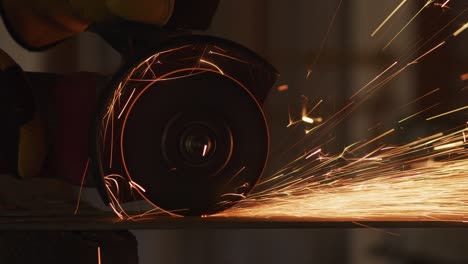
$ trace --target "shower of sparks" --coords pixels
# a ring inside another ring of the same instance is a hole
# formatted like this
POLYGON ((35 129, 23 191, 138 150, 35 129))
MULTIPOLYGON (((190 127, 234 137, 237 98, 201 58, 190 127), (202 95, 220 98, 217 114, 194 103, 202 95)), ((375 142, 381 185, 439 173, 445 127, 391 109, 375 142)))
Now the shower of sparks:
POLYGON ((407 1, 408 0, 403 0, 384 20, 373 32, 371 35, 372 37, 387 23, 397 12, 407 1))
MULTIPOLYGON (((468 121, 465 128, 456 127, 400 145, 390 145, 385 143, 387 137, 396 132, 396 128, 390 129, 368 140, 359 141, 346 147, 338 154, 324 153, 322 148, 316 148, 297 157, 276 171, 273 175, 265 177, 245 199, 226 211, 214 215, 221 217, 255 217, 262 218, 281 217, 299 217, 304 220, 317 221, 393 221, 447 221, 468 222, 468 142, 468 121)), ((395 67, 400 60, 393 63, 350 97, 351 102, 329 118, 325 119, 323 126, 333 128, 367 99, 373 92, 382 87, 407 69, 446 44, 448 37, 398 69, 395 67), (357 97, 366 89, 368 94, 357 97)), ((405 122, 418 115, 426 115, 442 102, 438 102, 398 121, 405 122)), ((418 15, 434 1, 428 1, 384 48, 389 46, 414 20, 418 15)), ((465 110, 468 106, 459 108, 426 118, 426 122, 465 110)), ((402 1, 398 7, 382 22, 372 35, 375 35, 407 1, 402 1)), ((436 88, 404 105, 400 109, 438 92, 441 88, 436 88)), ((466 28, 466 24, 453 33, 454 38, 466 28)), ((426 41, 418 50, 427 44, 443 30, 439 31, 426 41)), ((313 132, 313 136, 318 137, 324 136, 324 132, 313 132)), ((368 130, 372 130, 383 125, 381 121, 368 130)), ((455 21, 453 18, 443 29, 455 21)), ((442 4, 445 8, 449 1, 442 4)))
MULTIPOLYGON (((257 190, 232 208, 217 215, 232 217, 300 217, 312 220, 384 221, 431 221, 435 220, 452 221, 468 221, 468 199, 465 195, 468 191, 468 143, 461 141, 462 134, 468 132, 468 128, 445 134, 439 134, 421 139, 405 145, 388 148, 379 147, 362 158, 348 157, 349 152, 345 151, 338 156, 326 155, 318 157, 314 161, 296 162, 272 177, 278 177, 274 184, 263 190, 257 190)), ((258 184, 260 188, 269 183, 265 181, 258 184)))
MULTIPOLYGON (((442 31, 440 30, 406 57, 396 60, 354 93, 345 105, 329 116, 316 117, 324 100, 320 99, 309 111, 312 101, 305 97, 300 115, 294 115, 288 105, 288 128, 304 126, 306 136, 291 146, 286 152, 298 146, 304 146, 301 154, 271 175, 266 175, 256 186, 253 192, 247 195, 243 192, 225 193, 220 197, 238 197, 243 199, 228 210, 214 215, 233 217, 300 217, 313 220, 384 221, 400 220, 405 221, 468 221, 468 124, 418 139, 403 145, 393 145, 385 143, 389 136, 395 136, 399 129, 388 127, 377 133, 386 124, 382 121, 375 123, 368 131, 375 130, 377 134, 344 147, 340 153, 326 153, 325 145, 333 142, 336 138, 324 138, 373 94, 411 66, 421 62, 426 57, 447 43, 449 38, 457 36, 467 28, 466 22, 459 29, 437 42, 429 42, 442 31), (312 135, 316 139, 310 144, 301 144, 312 135)), ((168 62, 163 58, 174 52, 179 52, 191 46, 187 45, 155 54, 136 66, 118 86, 108 104, 107 112, 103 116, 101 126, 102 151, 110 161, 111 169, 115 143, 114 131, 119 124, 124 127, 126 118, 142 91, 156 82, 178 79, 207 72, 215 72, 229 77, 229 67, 223 67, 222 60, 227 60, 231 63, 249 63, 220 47, 205 47, 195 64, 187 65, 183 64, 186 68, 167 73, 160 73, 157 66, 168 62), (133 88, 133 83, 138 83, 139 87, 133 88), (125 105, 120 103, 125 99, 125 105)), ((114 174, 111 170, 103 177, 110 201, 109 206, 120 219, 135 221, 153 218, 162 214, 178 216, 176 211, 169 212, 160 208, 145 196, 146 188, 133 180, 124 162, 122 171, 114 174), (129 188, 134 199, 145 202, 150 208, 139 212, 130 212, 126 210, 120 197, 129 188)), ((398 121, 398 125, 410 123, 415 116, 423 116, 426 122, 468 109, 466 106, 429 117, 428 110, 432 111, 442 103, 438 102, 428 107, 424 106, 398 121)), ((319 52, 307 69, 307 79, 320 57, 341 5, 340 1, 321 43, 319 52)), ((410 19, 384 47, 385 50, 434 0, 428 0, 420 10, 410 19)), ((408 0, 403 0, 379 25, 370 36, 377 34, 408 0)), ((440 90, 436 88, 404 105, 400 109, 412 104, 440 90)), ((231 182, 247 168, 240 167, 239 171, 232 177, 231 182)), ((279 85, 277 91, 288 91, 288 85, 279 85)), ((202 156, 207 155, 208 145, 204 145, 202 156)), ((442 30, 456 20, 452 19, 442 30)), ((449 0, 440 5, 446 7, 449 0)), ((239 184, 239 190, 247 186, 239 184)), ((459 77, 464 80, 465 73, 459 77)))

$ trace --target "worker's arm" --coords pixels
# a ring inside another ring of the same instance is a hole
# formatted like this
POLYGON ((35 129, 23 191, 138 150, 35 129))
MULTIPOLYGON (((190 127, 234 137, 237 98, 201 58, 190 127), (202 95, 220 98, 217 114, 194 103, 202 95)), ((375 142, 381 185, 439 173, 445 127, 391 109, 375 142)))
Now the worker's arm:
POLYGON ((4 21, 13 37, 23 46, 32 50, 43 49, 60 41, 83 31, 92 23, 97 21, 110 20, 115 17, 119 17, 125 19, 160 26, 165 25, 172 15, 174 4, 174 0, 61 0, 0 0, 4 21))
POLYGON ((36 0, 2 0, 3 17, 6 25, 11 34, 19 44, 29 49, 34 50, 45 48, 57 42, 73 35, 86 29, 89 22, 72 13, 71 7, 67 5, 65 0, 36 0))

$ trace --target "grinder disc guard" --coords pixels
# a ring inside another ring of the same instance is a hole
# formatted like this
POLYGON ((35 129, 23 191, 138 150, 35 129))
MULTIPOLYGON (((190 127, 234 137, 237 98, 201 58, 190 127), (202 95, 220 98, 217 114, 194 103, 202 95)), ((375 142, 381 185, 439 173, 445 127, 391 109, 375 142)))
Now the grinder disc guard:
POLYGON ((97 172, 98 188, 103 198, 121 218, 129 218, 165 212, 176 215, 205 215, 222 211, 244 197, 252 189, 262 173, 266 163, 269 147, 268 129, 261 106, 277 75, 273 67, 245 48, 232 42, 205 36, 186 35, 164 41, 147 56, 130 65, 116 77, 103 97, 97 117, 95 127, 93 164, 97 172), (150 207, 135 213, 123 209, 122 204, 131 201, 145 201, 150 207))

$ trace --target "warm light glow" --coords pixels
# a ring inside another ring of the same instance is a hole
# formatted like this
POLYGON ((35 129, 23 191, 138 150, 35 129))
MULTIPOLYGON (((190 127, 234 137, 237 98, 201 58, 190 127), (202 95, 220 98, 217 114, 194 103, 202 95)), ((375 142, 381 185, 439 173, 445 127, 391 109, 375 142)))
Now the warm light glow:
POLYGON ((311 118, 306 116, 303 116, 302 119, 302 121, 306 123, 313 124, 314 122, 315 121, 311 118))
POLYGON ((460 76, 460 80, 464 81, 468 80, 468 73, 465 73, 460 76))

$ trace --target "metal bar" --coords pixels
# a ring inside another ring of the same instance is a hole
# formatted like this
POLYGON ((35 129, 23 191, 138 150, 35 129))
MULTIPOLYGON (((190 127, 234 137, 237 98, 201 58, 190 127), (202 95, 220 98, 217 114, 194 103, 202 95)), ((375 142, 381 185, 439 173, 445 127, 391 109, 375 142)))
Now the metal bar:
POLYGON ((132 221, 124 221, 109 215, 104 215, 92 217, 88 216, 83 217, 77 216, 47 218, 41 217, 0 217, 0 230, 99 230, 117 230, 140 229, 247 229, 305 229, 328 228, 435 228, 464 228, 468 227, 468 223, 458 222, 434 221, 329 221, 313 219, 293 218, 272 218, 268 219, 250 218, 234 218, 212 217, 205 218, 191 217, 178 218, 162 216, 150 220, 132 221))

